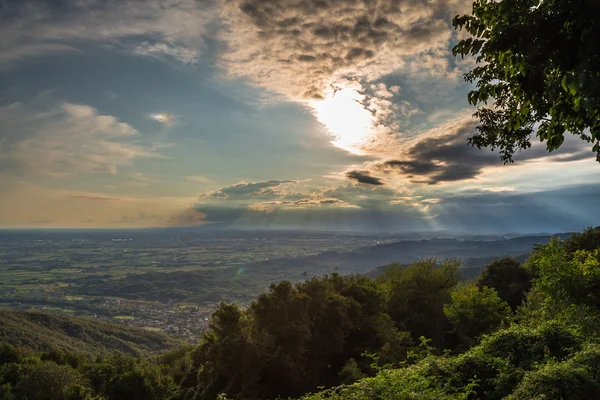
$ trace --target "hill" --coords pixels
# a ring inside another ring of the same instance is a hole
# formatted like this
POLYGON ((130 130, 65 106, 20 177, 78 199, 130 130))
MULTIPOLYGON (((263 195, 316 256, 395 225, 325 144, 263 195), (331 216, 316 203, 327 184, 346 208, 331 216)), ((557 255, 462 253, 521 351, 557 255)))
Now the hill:
MULTIPOLYGON (((302 271, 308 271, 308 276, 320 276, 336 270, 341 273, 357 273, 362 274, 393 263, 408 264, 418 261, 423 258, 454 259, 460 260, 463 268, 482 267, 497 258, 508 256, 524 260, 537 244, 546 245, 553 236, 547 235, 537 235, 512 238, 495 238, 491 240, 473 239, 439 238, 414 240, 405 240, 389 243, 362 247, 352 251, 345 252, 327 251, 316 255, 274 259, 252 263, 245 266, 248 274, 259 274, 265 271, 279 280, 285 279, 298 280, 303 278, 302 271), (278 274, 283 272, 287 275, 278 274)), ((475 276, 480 271, 466 271, 467 277, 475 276)), ((561 234, 556 236, 563 239, 567 238, 572 234, 561 234)))
MULTIPOLYGON (((466 279, 474 279, 478 277, 487 265, 491 264, 492 262, 503 257, 489 256, 491 257, 465 258, 461 260, 459 273, 466 279)), ((372 278, 375 278, 381 275, 385 269, 389 267, 389 265, 382 265, 371 270, 365 274, 372 278)), ((524 254, 510 257, 520 263, 524 263, 530 255, 527 254, 524 254)), ((408 266, 410 263, 404 265, 408 266)))
MULTIPOLYGON (((477 279, 465 283, 457 261, 422 260, 411 264, 394 264, 375 279, 363 274, 343 275, 337 272, 295 283, 284 281, 271 286, 247 307, 222 302, 215 310, 198 344, 147 357, 125 356, 119 353, 91 358, 88 353, 34 352, 0 342, 0 399, 113 400, 235 400, 300 398, 304 400, 397 399, 417 400, 450 399, 563 399, 584 400, 600 398, 600 231, 589 229, 564 241, 554 239, 544 246, 535 246, 524 264, 508 259, 491 262, 477 279)), ((9 315, 16 337, 36 331, 41 325, 79 339, 88 336, 69 319, 57 318, 30 313, 9 315)), ((483 261, 480 253, 469 261, 475 265, 483 261)))
POLYGON ((21 311, 10 311, 0 310, 0 342, 7 343, 16 347, 25 347, 35 351, 47 351, 55 349, 71 352, 94 354, 99 354, 117 350, 128 354, 137 355, 146 354, 168 349, 181 343, 163 334, 140 329, 127 327, 91 319, 47 314, 39 312, 21 311))

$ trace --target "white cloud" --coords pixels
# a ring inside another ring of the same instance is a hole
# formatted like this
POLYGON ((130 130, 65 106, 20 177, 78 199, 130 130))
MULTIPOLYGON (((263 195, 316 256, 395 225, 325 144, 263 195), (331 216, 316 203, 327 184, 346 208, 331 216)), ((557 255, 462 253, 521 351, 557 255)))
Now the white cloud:
POLYGON ((483 191, 495 193, 508 192, 512 192, 516 191, 516 188, 514 187, 507 186, 504 186, 500 187, 492 187, 482 188, 481 190, 483 191))
POLYGON ((223 30, 222 37, 228 44, 229 50, 222 55, 221 65, 232 75, 245 76, 267 88, 294 98, 319 98, 327 87, 343 76, 356 76, 371 80, 401 67, 405 58, 432 49, 447 48, 453 30, 450 26, 451 17, 464 10, 471 1, 463 0, 442 0, 427 2, 408 0, 353 1, 333 0, 315 2, 311 0, 285 0, 274 2, 267 2, 259 0, 230 0, 225 2, 220 12, 229 29, 223 30))
POLYGON ((15 103, 0 109, 0 124, 3 128, 0 134, 0 163, 1 169, 11 174, 28 175, 72 176, 77 174, 94 173, 115 173, 120 165, 131 165, 136 158, 163 157, 150 147, 135 142, 138 132, 128 124, 118 121, 115 117, 101 114, 95 109, 86 105, 68 103, 48 105, 43 105, 35 101, 30 104, 15 103))
POLYGON ((133 48, 133 53, 139 55, 165 60, 165 57, 171 57, 177 59, 185 64, 192 64, 196 62, 200 53, 198 49, 187 47, 185 46, 167 43, 155 43, 143 42, 133 48))
POLYGON ((200 175, 195 175, 191 176, 186 176, 185 179, 189 181, 197 183, 201 183, 206 184, 213 183, 213 181, 208 178, 205 177, 200 175))
POLYGON ((170 57, 187 64, 195 62, 204 45, 204 40, 209 26, 214 17, 214 10, 209 1, 184 0, 156 0, 136 1, 114 0, 72 0, 61 3, 61 7, 56 7, 51 1, 33 1, 25 0, 5 7, 9 12, 3 19, 0 28, 0 68, 14 66, 16 62, 38 56, 68 51, 78 48, 83 41, 106 43, 134 54, 162 58, 170 57))
POLYGON ((460 76, 448 60, 452 56, 449 50, 450 41, 456 34, 451 25, 452 16, 466 11, 471 6, 472 0, 438 0, 426 1, 404 0, 355 1, 339 0, 285 0, 275 1, 251 0, 228 0, 221 3, 221 14, 226 29, 220 30, 220 38, 227 47, 218 60, 220 66, 231 76, 245 77, 262 87, 306 104, 330 131, 333 145, 353 153, 379 155, 382 150, 397 146, 398 138, 402 135, 397 122, 399 117, 406 119, 422 112, 416 106, 394 97, 401 92, 397 85, 373 84, 377 80, 395 71, 404 69, 408 72, 427 68, 439 76, 460 76), (339 101, 340 93, 350 101, 339 101))

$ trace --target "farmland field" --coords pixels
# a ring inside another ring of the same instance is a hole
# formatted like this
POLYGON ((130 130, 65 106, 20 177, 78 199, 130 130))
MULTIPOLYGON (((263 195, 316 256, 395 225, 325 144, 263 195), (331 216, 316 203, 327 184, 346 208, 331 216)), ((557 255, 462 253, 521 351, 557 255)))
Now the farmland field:
MULTIPOLYGON (((191 338, 206 325, 208 315, 219 301, 235 301, 243 303, 252 299, 271 283, 279 280, 304 277, 300 268, 284 270, 276 268, 252 268, 257 263, 318 254, 325 251, 346 251, 375 243, 379 238, 324 234, 246 233, 242 232, 210 233, 171 230, 121 231, 0 231, 0 307, 14 309, 35 309, 71 315, 91 316, 146 328, 166 330, 191 338)), ((312 271, 316 273, 327 273, 331 271, 312 271)))
MULTIPOLYGON (((193 341, 206 326, 211 313, 220 301, 248 303, 274 283, 284 280, 298 281, 332 273, 366 273, 379 266, 395 262, 408 263, 423 257, 458 258, 463 260, 465 266, 481 266, 498 255, 522 256, 536 243, 545 243, 549 236, 513 237, 478 237, 472 238, 403 236, 274 231, 211 231, 172 229, 167 230, 76 231, 64 230, 42 231, 0 231, 0 308, 28 310, 34 309, 61 314, 92 317, 153 330, 158 330, 193 341)), ((465 275, 478 272, 465 269, 465 275)))

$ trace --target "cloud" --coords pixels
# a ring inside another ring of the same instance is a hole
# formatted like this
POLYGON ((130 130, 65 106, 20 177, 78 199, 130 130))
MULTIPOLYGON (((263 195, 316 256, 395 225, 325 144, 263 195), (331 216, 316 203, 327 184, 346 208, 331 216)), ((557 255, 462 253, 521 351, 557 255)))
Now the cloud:
POLYGON ((229 0, 222 2, 221 15, 227 26, 221 37, 230 47, 222 54, 221 65, 232 75, 246 77, 271 90, 296 98, 322 98, 324 89, 343 76, 358 76, 372 79, 399 68, 406 57, 437 48, 447 48, 453 31, 450 26, 451 17, 462 11, 471 2, 460 0, 438 0, 427 2, 408 0, 353 1, 339 0, 283 0, 275 2, 260 0, 229 0))
POLYGON ((366 155, 388 155, 391 150, 399 147, 398 142, 404 135, 398 124, 424 112, 409 100, 400 98, 401 88, 395 84, 386 85, 381 80, 392 73, 400 70, 406 74, 419 76, 429 66, 435 65, 427 79, 432 82, 431 76, 444 79, 451 75, 454 82, 464 72, 456 73, 456 63, 447 59, 452 58, 449 46, 457 34, 451 26, 452 16, 468 11, 472 4, 472 0, 436 0, 426 1, 404 0, 283 0, 275 1, 253 0, 224 0, 220 8, 224 29, 219 30, 219 38, 226 47, 220 54, 217 63, 229 76, 245 78, 277 95, 305 104, 330 132, 333 145, 352 153, 366 155))
POLYGON ((157 113, 149 115, 149 118, 157 122, 161 123, 165 125, 168 125, 174 122, 175 118, 175 116, 171 114, 167 113, 157 113))
POLYGON ((107 201, 116 202, 124 201, 128 200, 123 198, 117 197, 113 197, 100 194, 90 193, 71 193, 67 195, 68 198, 88 200, 95 201, 107 201))
POLYGON ((257 196, 274 198, 280 195, 279 191, 274 189, 279 188, 285 184, 296 183, 296 181, 284 180, 267 180, 269 181, 249 182, 241 182, 230 186, 224 187, 216 191, 204 193, 200 195, 200 199, 212 198, 217 199, 241 200, 249 198, 246 196, 257 196))
MULTIPOLYGON (((488 149, 478 149, 467 144, 467 138, 473 136, 478 122, 469 115, 462 115, 440 126, 422 133, 418 138, 410 142, 404 143, 402 151, 393 158, 370 163, 365 166, 366 171, 396 175, 415 183, 434 185, 440 183, 462 181, 477 178, 487 167, 503 167, 498 154, 488 149)), ((586 147, 585 143, 573 135, 568 135, 563 146, 556 152, 549 154, 542 143, 534 141, 532 148, 515 155, 515 160, 520 163, 537 161, 542 162, 567 162, 592 158, 592 154, 586 147)))
POLYGON ((129 173, 128 175, 132 180, 123 183, 124 186, 135 187, 148 187, 153 184, 161 182, 161 181, 150 176, 146 174, 136 172, 134 173, 129 173))
POLYGON ((70 103, 54 104, 44 104, 38 99, 29 104, 16 103, 0 108, 0 166, 2 170, 12 174, 23 175, 69 176, 88 173, 115 173, 120 165, 130 165, 138 158, 154 158, 162 156, 150 147, 136 143, 137 131, 127 123, 119 122, 115 117, 101 114, 95 109, 87 105, 70 103))
POLYGON ((325 188, 317 191, 322 197, 339 199, 349 204, 365 209, 376 210, 397 209, 396 204, 415 205, 415 201, 410 193, 385 186, 346 184, 329 188, 325 188))
MULTIPOLYGON (((14 44, 12 46, 6 43, 0 43, 0 70, 14 66, 18 61, 27 60, 38 57, 42 55, 49 56, 71 52, 77 52, 77 49, 71 46, 63 44, 44 43, 24 45, 14 44)), ((0 26, 0 34, 3 32, 2 28, 0 26)))
POLYGON ((188 208, 184 210, 170 215, 165 215, 156 213, 140 212, 135 215, 123 215, 118 219, 111 222, 114 224, 123 225, 146 226, 175 227, 188 227, 205 225, 209 223, 205 219, 207 215, 191 208, 188 208))
MULTIPOLYGON (((600 210, 596 205, 600 190, 600 184, 566 187, 558 190, 523 193, 490 192, 482 193, 455 193, 438 202, 427 202, 424 207, 418 208, 411 200, 410 196, 402 197, 384 187, 365 188, 357 185, 349 185, 331 189, 326 192, 337 194, 337 199, 343 196, 360 201, 360 195, 372 191, 371 201, 378 199, 370 208, 366 202, 362 206, 346 207, 291 207, 263 204, 251 207, 238 204, 200 204, 194 207, 207 215, 206 220, 231 228, 286 228, 354 231, 393 232, 405 232, 445 230, 474 233, 508 233, 518 231, 524 233, 579 231, 587 226, 600 224, 600 210), (576 203, 581 207, 571 207, 576 203), (392 198, 397 199, 390 204, 392 198)), ((411 199, 417 203, 421 203, 416 195, 411 199)))
POLYGON ((210 1, 182 0, 152 0, 142 1, 120 0, 74 0, 57 3, 49 0, 43 1, 23 0, 3 5, 2 25, 0 25, 0 67, 11 67, 23 60, 50 54, 55 54, 80 48, 85 41, 105 44, 132 54, 164 59, 171 58, 188 64, 194 62, 202 50, 209 26, 214 18, 215 13, 210 1))
POLYGON ((505 186, 501 187, 491 187, 483 188, 480 190, 487 192, 497 193, 506 192, 512 192, 516 191, 516 188, 514 187, 510 187, 505 186))
POLYGON ((207 210, 215 210, 245 209, 254 212, 265 212, 272 213, 279 210, 319 208, 328 209, 350 208, 377 209, 385 209, 394 208, 395 201, 403 199, 402 205, 410 205, 419 208, 418 201, 408 202, 407 194, 394 189, 378 185, 369 184, 361 185, 350 183, 332 187, 312 187, 305 185, 306 181, 281 181, 274 180, 270 181, 247 183, 242 183, 226 187, 216 191, 205 193, 199 197, 198 202, 195 208, 209 215, 210 220, 214 221, 216 217, 207 210))
POLYGON ((163 43, 155 43, 143 42, 132 49, 133 54, 155 58, 162 61, 170 57, 176 59, 185 64, 194 64, 198 59, 200 52, 198 49, 173 44, 163 43))
POLYGON ((356 170, 352 171, 348 171, 345 175, 347 179, 360 183, 378 186, 383 185, 383 181, 379 178, 370 175, 368 171, 361 171, 356 170))
POLYGON ((192 182, 198 183, 209 184, 214 182, 208 178, 205 177, 200 175, 194 175, 192 176, 186 176, 185 179, 192 182))
POLYGON ((279 200, 262 202, 250 204, 247 208, 253 211, 269 212, 273 212, 277 209, 282 208, 288 209, 293 208, 322 207, 358 207, 343 200, 332 197, 327 197, 322 193, 316 190, 316 192, 305 194, 295 194, 295 196, 284 195, 283 194, 279 200), (296 199, 299 195, 301 198, 296 199))
POLYGON ((167 218, 166 223, 169 226, 197 226, 209 224, 210 222, 206 220, 207 215, 192 208, 188 208, 182 212, 171 216, 167 218))

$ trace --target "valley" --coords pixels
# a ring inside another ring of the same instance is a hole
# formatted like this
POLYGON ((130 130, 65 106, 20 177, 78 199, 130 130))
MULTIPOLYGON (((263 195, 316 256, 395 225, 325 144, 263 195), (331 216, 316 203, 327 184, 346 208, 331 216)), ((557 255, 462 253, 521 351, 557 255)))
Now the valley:
POLYGON ((286 280, 294 282, 322 276, 336 271, 342 274, 377 274, 377 267, 395 262, 408 263, 424 258, 461 259, 463 276, 470 278, 478 274, 482 266, 501 256, 525 257, 534 245, 548 243, 549 235, 514 237, 488 236, 462 237, 448 234, 440 235, 366 235, 320 232, 256 231, 209 232, 173 229, 169 230, 75 231, 13 231, 0 233, 0 308, 41 311, 72 316, 84 316, 171 335, 194 343, 207 325, 211 314, 221 301, 247 304, 274 283, 286 280))

